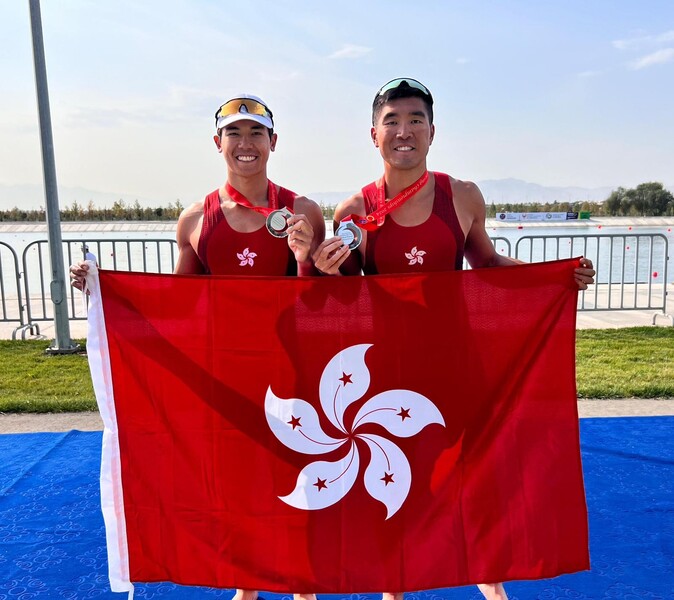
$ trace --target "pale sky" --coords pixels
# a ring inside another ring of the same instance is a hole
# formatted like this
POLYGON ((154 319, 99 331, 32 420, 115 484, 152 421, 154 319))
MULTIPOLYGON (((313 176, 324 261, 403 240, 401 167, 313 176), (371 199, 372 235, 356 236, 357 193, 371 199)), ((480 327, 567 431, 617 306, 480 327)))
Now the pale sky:
MULTIPOLYGON (((243 91, 261 96, 273 111, 280 142, 270 161, 269 177, 299 193, 353 191, 382 174, 381 158, 370 140, 370 106, 377 88, 392 78, 404 76, 420 79, 434 93, 436 134, 428 167, 470 180, 516 178, 548 186, 633 186, 648 180, 674 185, 674 2, 670 0, 461 1, 351 0, 320 1, 262 0, 247 3, 221 0, 42 0, 42 13, 57 170, 59 185, 115 194, 190 204, 225 182, 224 162, 213 146, 214 111, 226 98, 243 91)), ((42 184, 42 177, 28 0, 5 0, 0 5, 0 185, 42 184)))

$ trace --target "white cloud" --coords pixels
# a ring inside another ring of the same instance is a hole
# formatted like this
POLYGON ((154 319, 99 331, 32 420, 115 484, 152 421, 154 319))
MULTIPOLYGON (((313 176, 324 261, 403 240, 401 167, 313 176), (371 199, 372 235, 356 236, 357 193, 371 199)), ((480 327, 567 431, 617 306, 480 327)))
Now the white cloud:
POLYGON ((469 63, 471 61, 467 58, 463 57, 460 57, 455 60, 456 64, 462 65, 465 64, 469 63))
POLYGON ((339 50, 330 55, 328 58, 333 59, 354 59, 362 57, 368 54, 372 51, 372 48, 361 46, 354 45, 350 44, 346 44, 339 50))
POLYGON ((588 78, 595 77, 601 74, 601 71, 587 70, 588 71, 579 72, 577 76, 581 78, 588 78))
POLYGON ((652 53, 630 63, 629 62, 629 67, 634 70, 637 70, 649 67, 658 64, 668 63, 674 59, 674 48, 665 48, 652 53))
POLYGON ((642 48, 648 46, 656 46, 669 43, 674 41, 674 30, 655 35, 647 35, 630 38, 622 40, 614 40, 611 44, 616 48, 622 50, 642 48))
POLYGON ((656 36, 656 42, 659 43, 668 43, 674 41, 674 30, 670 30, 670 31, 664 33, 658 36, 656 36))

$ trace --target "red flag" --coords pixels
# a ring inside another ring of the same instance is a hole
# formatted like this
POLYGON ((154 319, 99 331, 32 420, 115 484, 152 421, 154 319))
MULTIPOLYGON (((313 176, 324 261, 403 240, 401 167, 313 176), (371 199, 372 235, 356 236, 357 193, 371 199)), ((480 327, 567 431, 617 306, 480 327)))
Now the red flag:
POLYGON ((545 578, 589 568, 586 510, 579 447, 575 381, 576 259, 549 263, 448 273, 329 278, 238 278, 100 272, 100 284, 93 275, 88 347, 97 397, 105 425, 102 476, 102 497, 113 591, 129 590, 130 582, 172 581, 181 584, 291 592, 363 592, 404 591, 508 580, 545 578))

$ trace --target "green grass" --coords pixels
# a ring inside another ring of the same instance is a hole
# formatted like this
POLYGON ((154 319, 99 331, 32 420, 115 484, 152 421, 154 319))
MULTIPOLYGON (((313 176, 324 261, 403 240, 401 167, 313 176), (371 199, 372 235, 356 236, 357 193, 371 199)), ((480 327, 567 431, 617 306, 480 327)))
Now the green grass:
POLYGON ((578 330, 577 335, 577 383, 579 396, 585 398, 611 398, 630 397, 643 398, 674 397, 674 327, 636 327, 610 330, 578 330))
MULTIPOLYGON (((674 397, 674 327, 639 327, 605 330, 578 330, 577 335, 577 377, 579 397, 595 399, 633 397, 641 398, 674 397)), ((96 410, 96 405, 85 353, 69 355, 46 355, 47 341, 0 341, 0 412, 56 412, 96 410)), ((84 348, 85 340, 77 340, 84 348)))
MULTIPOLYGON (((49 342, 37 340, 15 341, 0 340, 0 412, 59 412, 96 410, 96 404, 86 356, 84 353, 68 355, 45 355, 45 349, 49 346, 49 342)), ((84 340, 77 340, 81 344, 84 349, 84 340)))

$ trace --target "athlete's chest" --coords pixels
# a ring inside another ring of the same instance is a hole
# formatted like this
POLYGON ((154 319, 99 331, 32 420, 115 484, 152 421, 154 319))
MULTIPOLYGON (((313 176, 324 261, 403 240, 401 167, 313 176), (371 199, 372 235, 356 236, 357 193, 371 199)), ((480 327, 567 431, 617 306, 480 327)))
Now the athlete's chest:
POLYGON ((457 253, 461 251, 457 237, 444 221, 432 213, 427 220, 418 225, 405 227, 393 221, 388 222, 377 231, 376 236, 369 235, 366 261, 379 273, 397 273, 453 270, 455 268, 457 253))

